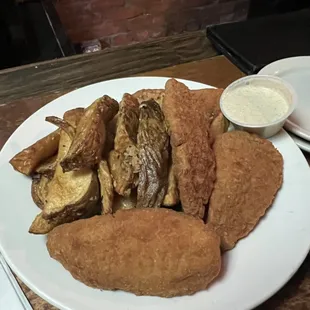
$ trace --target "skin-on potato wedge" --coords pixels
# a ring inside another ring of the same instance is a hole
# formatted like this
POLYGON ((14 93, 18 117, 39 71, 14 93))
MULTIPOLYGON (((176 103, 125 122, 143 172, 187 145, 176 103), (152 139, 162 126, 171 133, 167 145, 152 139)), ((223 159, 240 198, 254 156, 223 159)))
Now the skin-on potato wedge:
POLYGON ((57 130, 39 140, 32 145, 25 149, 20 152, 11 159, 10 162, 14 169, 28 176, 32 174, 37 166, 42 162, 48 158, 49 158, 57 153, 60 136, 60 130, 57 130))
POLYGON ((71 140, 73 140, 75 135, 76 129, 67 122, 64 120, 60 118, 54 116, 50 116, 45 118, 46 121, 51 123, 55 125, 63 130, 70 136, 71 140))
POLYGON ((113 184, 116 192, 120 195, 125 196, 129 196, 132 189, 136 187, 138 178, 139 165, 137 143, 137 135, 139 123, 139 103, 135 97, 125 93, 120 104, 120 110, 118 115, 114 145, 114 150, 111 151, 109 155, 109 163, 110 169, 113 179, 113 184))
MULTIPOLYGON (((99 198, 99 186, 97 176, 95 172, 88 168, 85 168, 78 171, 63 172, 60 162, 66 155, 70 148, 72 140, 68 134, 63 129, 61 133, 59 146, 59 150, 57 158, 57 164, 54 176, 49 185, 46 201, 42 216, 45 219, 58 223, 68 222, 92 213, 95 214, 98 210, 96 205, 99 198)), ((64 119, 74 128, 73 116, 64 115, 64 119)))
POLYGON ((50 179, 47 177, 43 175, 38 178, 33 178, 32 184, 31 191, 32 198, 35 203, 39 208, 43 210, 44 206, 44 205, 48 191, 48 184, 50 183, 50 179))
POLYGON ((174 167, 171 162, 169 168, 168 182, 168 185, 166 194, 164 198, 163 205, 163 206, 170 207, 177 205, 180 201, 178 188, 177 185, 177 181, 173 168, 174 167))
POLYGON ((29 233, 36 234, 45 234, 49 232, 59 224, 56 223, 51 221, 45 220, 42 216, 42 211, 41 213, 37 215, 30 227, 29 229, 29 233))
POLYGON ((156 208, 161 207, 162 204, 167 191, 168 182, 169 148, 169 138, 163 113, 160 108, 159 104, 153 100, 149 100, 140 105, 140 111, 138 135, 137 139, 138 145, 140 165, 139 178, 137 189, 137 208, 156 208))
POLYGON ((111 176, 107 161, 105 160, 101 160, 98 166, 98 177, 100 185, 101 203, 102 208, 101 213, 104 214, 112 213, 113 200, 114 196, 114 192, 112 176, 111 176))
MULTIPOLYGON (((39 164, 43 162, 57 153, 60 137, 60 129, 55 131, 39 140, 32 145, 17 154, 10 160, 10 164, 12 165, 14 169, 28 176, 32 174, 39 165, 39 164)), ((79 117, 83 114, 84 108, 77 108, 67 111, 65 114, 68 118, 73 117, 79 117)))
POLYGON ((106 136, 106 124, 117 114, 119 107, 118 103, 113 99, 107 96, 103 96, 95 101, 92 105, 87 108, 76 129, 76 133, 71 145, 65 157, 60 163, 64 172, 82 169, 83 168, 90 168, 99 163, 105 142, 106 136))
POLYGON ((36 234, 46 234, 48 233, 56 227, 60 225, 65 223, 69 223, 79 219, 85 219, 100 214, 100 207, 98 204, 91 207, 93 208, 88 208, 82 215, 78 213, 73 214, 73 213, 68 216, 60 217, 52 220, 48 220, 44 219, 43 214, 43 212, 39 213, 34 220, 29 229, 29 233, 36 234))
POLYGON ((35 170, 35 173, 46 177, 51 180, 53 176, 56 168, 57 160, 57 155, 56 155, 49 158, 45 161, 40 164, 35 170))

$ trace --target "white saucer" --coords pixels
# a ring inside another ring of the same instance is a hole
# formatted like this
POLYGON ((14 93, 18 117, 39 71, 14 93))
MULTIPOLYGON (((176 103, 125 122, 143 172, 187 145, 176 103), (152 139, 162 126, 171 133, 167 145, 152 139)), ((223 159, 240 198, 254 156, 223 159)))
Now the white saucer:
POLYGON ((272 63, 261 69, 258 74, 269 75, 275 75, 289 82, 294 88, 298 97, 298 102, 295 110, 285 123, 285 127, 287 130, 304 139, 310 141, 310 56, 303 56, 299 57, 286 58, 272 63))
POLYGON ((288 133, 291 137, 301 150, 305 151, 306 152, 310 153, 310 142, 301 138, 297 136, 292 133, 288 132, 288 133))

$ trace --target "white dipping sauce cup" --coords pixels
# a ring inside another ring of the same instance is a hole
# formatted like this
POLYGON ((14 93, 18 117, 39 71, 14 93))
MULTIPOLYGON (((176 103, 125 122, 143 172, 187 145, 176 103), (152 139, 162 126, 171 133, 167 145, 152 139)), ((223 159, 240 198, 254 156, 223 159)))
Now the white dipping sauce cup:
POLYGON ((292 86, 288 83, 282 79, 274 76, 264 75, 251 75, 239 79, 234 82, 227 87, 223 92, 220 99, 220 107, 223 114, 233 125, 237 130, 242 130, 253 133, 257 134, 264 138, 268 138, 278 133, 283 126, 287 118, 291 115, 295 108, 297 104, 297 96, 292 86), (225 110, 224 100, 226 95, 233 90, 239 87, 245 85, 249 85, 266 87, 275 89, 283 95, 287 102, 289 106, 288 111, 280 118, 272 122, 265 124, 260 125, 247 123, 244 123, 232 118, 229 114, 229 112, 225 110))

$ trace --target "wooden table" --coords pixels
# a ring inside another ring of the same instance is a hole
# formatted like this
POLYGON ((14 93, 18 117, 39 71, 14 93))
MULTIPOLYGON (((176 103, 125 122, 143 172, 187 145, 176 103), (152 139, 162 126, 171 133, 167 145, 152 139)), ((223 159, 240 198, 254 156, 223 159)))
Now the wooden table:
MULTIPOLYGON (((96 81, 118 76, 116 69, 111 61, 115 64, 121 61, 121 54, 118 50, 113 61, 113 55, 108 55, 109 62, 105 62, 106 66, 111 66, 110 70, 102 69, 105 65, 97 61, 104 58, 102 54, 73 57, 73 58, 40 64, 36 64, 20 68, 0 72, 0 111, 0 148, 19 125, 34 112, 52 100, 77 87, 96 81)), ((169 46, 180 53, 187 54, 182 49, 185 45, 186 40, 196 47, 195 53, 189 53, 190 57, 177 58, 174 54, 168 57, 162 48, 156 47, 159 52, 157 56, 147 47, 147 52, 152 59, 161 58, 155 65, 150 60, 142 60, 139 70, 131 67, 126 63, 120 71, 119 76, 136 74, 148 76, 164 76, 182 78, 204 83, 219 87, 225 87, 233 81, 243 76, 243 73, 223 56, 207 58, 216 54, 204 37, 190 37, 182 41, 176 36, 177 48, 173 43, 161 42, 165 44, 169 55, 169 46), (208 53, 204 50, 208 46, 208 53), (145 73, 149 69, 156 69, 145 73), (198 48, 199 44, 204 46, 198 48)), ((310 309, 310 259, 309 255, 299 270, 284 288, 256 310, 303 310, 310 309)), ((34 309, 39 310, 44 309, 49 310, 54 308, 35 294, 23 284, 21 283, 22 288, 34 309)), ((137 53, 141 56, 142 51, 138 52, 136 45, 135 47, 124 56, 128 61, 128 53, 130 58, 135 58, 134 54, 137 53)), ((308 163, 310 158, 307 154, 308 163)))

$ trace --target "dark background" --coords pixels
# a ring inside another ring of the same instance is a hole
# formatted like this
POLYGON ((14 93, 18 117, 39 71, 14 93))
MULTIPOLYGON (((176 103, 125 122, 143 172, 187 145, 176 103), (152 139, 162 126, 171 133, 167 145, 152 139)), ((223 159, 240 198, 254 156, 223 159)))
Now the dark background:
MULTIPOLYGON (((52 59, 71 55, 75 53, 75 50, 67 37, 51 1, 34 1, 17 4, 14 0, 0 0, 0 69, 12 67, 44 60, 52 59)), ((279 14, 302 9, 310 6, 310 0, 252 0, 249 8, 248 17, 250 19, 273 14, 279 14)))

